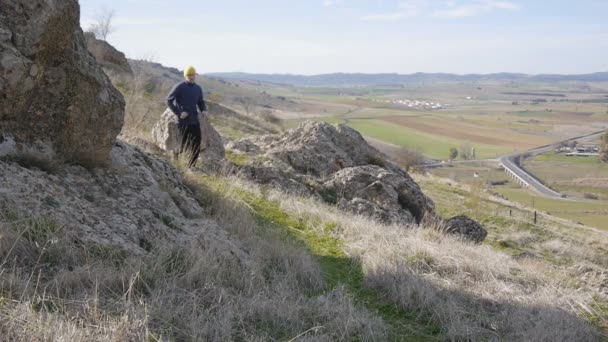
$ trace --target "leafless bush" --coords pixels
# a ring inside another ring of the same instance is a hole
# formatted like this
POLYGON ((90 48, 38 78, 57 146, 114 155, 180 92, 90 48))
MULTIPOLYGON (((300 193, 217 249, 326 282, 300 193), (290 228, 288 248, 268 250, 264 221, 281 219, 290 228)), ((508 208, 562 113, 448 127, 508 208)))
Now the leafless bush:
POLYGON ((115 10, 105 8, 95 14, 94 18, 94 22, 88 29, 88 31, 94 33, 98 39, 106 40, 109 35, 115 31, 115 26, 114 28, 113 22, 115 15, 115 10))

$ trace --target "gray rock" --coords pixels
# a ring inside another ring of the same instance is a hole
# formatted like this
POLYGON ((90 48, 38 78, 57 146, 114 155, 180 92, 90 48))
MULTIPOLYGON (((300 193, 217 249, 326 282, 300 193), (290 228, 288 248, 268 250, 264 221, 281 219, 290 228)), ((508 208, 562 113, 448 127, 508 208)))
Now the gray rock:
POLYGON ((331 197, 335 198, 340 208, 359 214, 364 214, 375 218, 387 223, 410 224, 420 223, 427 214, 434 212, 434 203, 420 189, 413 179, 403 172, 399 173, 387 170, 375 165, 368 165, 348 168, 339 171, 332 175, 328 180, 324 182, 320 192, 325 199, 331 202, 331 197))
POLYGON ((111 152, 112 168, 96 168, 89 170, 79 166, 67 166, 54 173, 45 172, 35 168, 26 168, 15 162, 0 162, 0 208, 11 208, 24 217, 49 217, 64 227, 75 239, 106 245, 119 246, 130 253, 144 253, 149 246, 158 243, 188 244, 194 241, 205 241, 204 246, 215 249, 217 253, 240 255, 239 248, 213 220, 208 219, 189 189, 185 187, 176 169, 165 161, 118 140, 111 152))
POLYGON ((105 69, 120 73, 133 74, 133 71, 124 53, 115 49, 112 45, 105 41, 97 39, 92 32, 85 32, 84 35, 89 52, 93 55, 98 63, 105 69))
POLYGON ((396 168, 382 153, 367 143, 363 137, 356 131, 345 125, 334 126, 326 123, 308 121, 295 128, 279 134, 266 135, 233 142, 233 146, 243 152, 252 152, 263 151, 264 155, 272 159, 279 160, 296 172, 321 177, 330 175, 342 169, 355 166, 374 164, 391 169, 396 168), (248 151, 242 151, 244 145, 248 151))
POLYGON ((444 226, 443 229, 446 233, 460 236, 462 239, 474 242, 479 243, 483 242, 487 235, 487 231, 480 224, 474 220, 464 215, 456 216, 444 222, 444 226))
MULTIPOLYGON (((152 129, 152 137, 153 141, 159 148, 168 153, 173 155, 179 152, 181 141, 181 135, 179 131, 176 114, 172 113, 170 109, 166 109, 159 120, 152 129)), ((201 155, 203 162, 217 162, 223 159, 225 155, 225 151, 221 136, 212 126, 207 115, 201 115, 199 118, 201 129, 202 140, 201 147, 202 150, 201 155)))
POLYGON ((114 87, 87 49, 81 26, 78 0, 3 0, 0 4, 0 75, 0 133, 11 134, 16 142, 27 144, 40 143, 49 146, 67 159, 93 164, 107 163, 113 145, 122 127, 124 118, 124 101, 122 96, 114 87))

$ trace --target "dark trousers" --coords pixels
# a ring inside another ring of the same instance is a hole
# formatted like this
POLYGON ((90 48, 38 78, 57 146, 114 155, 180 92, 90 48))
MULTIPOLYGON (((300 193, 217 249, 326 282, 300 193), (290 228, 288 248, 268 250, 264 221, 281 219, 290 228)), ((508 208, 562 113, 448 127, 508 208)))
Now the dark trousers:
POLYGON ((181 144, 180 153, 186 152, 186 156, 188 159, 188 167, 193 167, 198 159, 200 152, 202 138, 201 137, 201 133, 200 124, 196 124, 194 125, 184 125, 179 127, 182 137, 181 144))

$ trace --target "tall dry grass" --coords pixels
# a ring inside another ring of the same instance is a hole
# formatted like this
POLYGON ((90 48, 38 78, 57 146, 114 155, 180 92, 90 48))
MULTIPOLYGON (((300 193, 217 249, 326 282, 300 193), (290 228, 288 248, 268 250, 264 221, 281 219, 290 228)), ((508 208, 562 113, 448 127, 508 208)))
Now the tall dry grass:
POLYGON ((371 341, 384 339, 385 329, 383 322, 373 314, 355 306, 350 294, 341 288, 322 293, 324 282, 318 265, 303 247, 280 237, 270 228, 259 225, 247 207, 230 198, 219 198, 203 189, 197 195, 204 200, 210 215, 229 231, 233 241, 225 246, 240 246, 238 251, 228 250, 218 254, 217 246, 207 246, 203 238, 181 247, 161 240, 153 242, 149 253, 126 251, 117 246, 106 246, 82 241, 67 228, 56 224, 51 218, 19 218, 4 207, 0 218, 0 335, 2 340, 19 341, 168 341, 236 341, 309 340, 354 340, 371 341))
POLYGON ((598 341, 607 336, 581 317, 607 320, 606 313, 596 307, 597 293, 572 286, 571 274, 540 259, 517 259, 486 246, 471 245, 440 233, 428 225, 424 228, 382 225, 365 217, 359 217, 344 213, 315 199, 290 196, 275 189, 264 188, 235 178, 227 182, 240 189, 246 189, 277 203, 286 211, 322 231, 328 222, 334 222, 338 227, 333 233, 343 241, 347 253, 360 261, 364 269, 366 286, 385 293, 387 299, 405 309, 428 314, 441 325, 447 338, 454 341, 598 341))

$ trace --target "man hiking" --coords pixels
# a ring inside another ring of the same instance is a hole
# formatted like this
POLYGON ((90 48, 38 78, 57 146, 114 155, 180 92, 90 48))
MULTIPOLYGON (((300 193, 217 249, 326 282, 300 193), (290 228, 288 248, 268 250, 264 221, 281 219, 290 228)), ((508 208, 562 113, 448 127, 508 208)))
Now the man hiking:
POLYGON ((178 118, 178 126, 182 137, 181 144, 180 153, 186 152, 188 159, 188 167, 192 168, 195 164, 200 153, 201 141, 201 132, 198 109, 204 116, 207 112, 207 108, 203 96, 202 88, 194 82, 196 77, 196 71, 194 67, 190 66, 185 69, 184 74, 185 80, 175 85, 167 97, 167 104, 170 109, 178 118))

